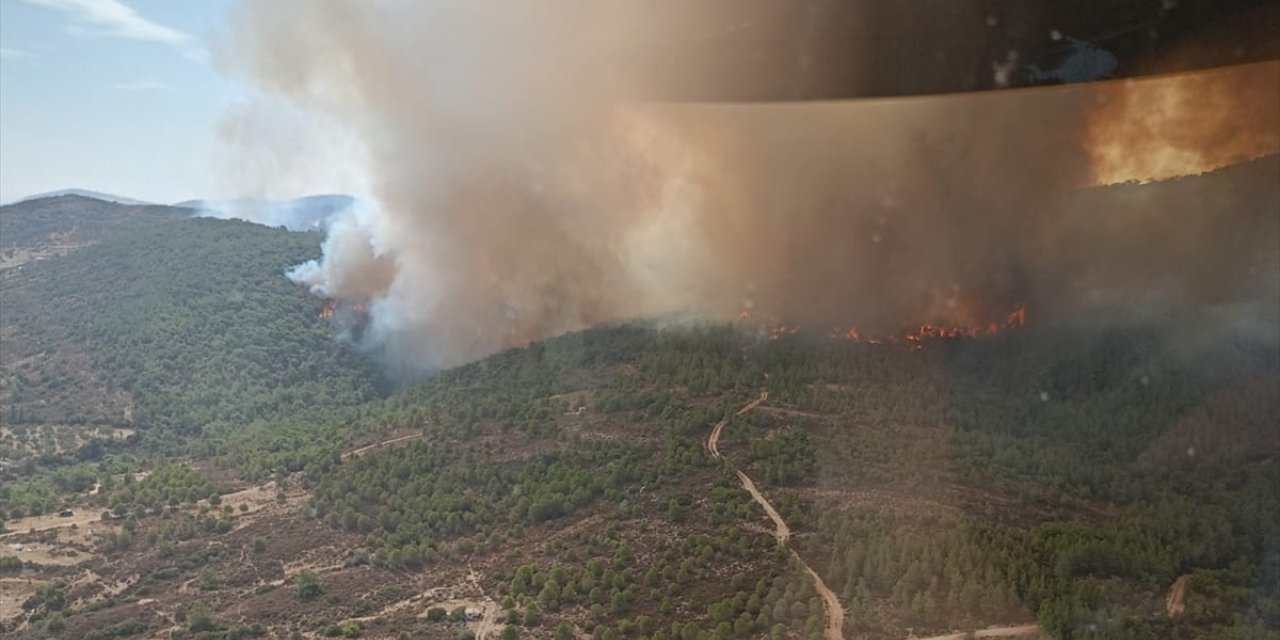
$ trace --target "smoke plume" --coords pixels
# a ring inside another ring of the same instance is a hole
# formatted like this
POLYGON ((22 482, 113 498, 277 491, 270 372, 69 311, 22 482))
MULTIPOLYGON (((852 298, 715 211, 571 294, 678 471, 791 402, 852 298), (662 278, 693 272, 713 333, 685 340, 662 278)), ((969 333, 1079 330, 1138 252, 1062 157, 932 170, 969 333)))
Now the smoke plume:
MULTIPOLYGON (((1150 121, 1166 115, 1141 93, 1163 90, 1165 79, 930 98, 801 103, 661 104, 646 101, 655 76, 682 73, 662 50, 669 38, 716 32, 710 17, 665 3, 418 3, 280 1, 243 6, 228 68, 251 81, 271 101, 284 101, 344 129, 334 136, 361 141, 357 159, 375 206, 334 222, 321 260, 296 267, 289 275, 321 296, 368 303, 367 345, 424 371, 457 364, 501 349, 601 322, 677 313, 728 320, 744 309, 822 330, 853 324, 873 330, 919 321, 986 323, 1025 303, 1035 312, 1067 312, 1101 300, 1122 300, 1136 293, 1173 304, 1238 305, 1276 299, 1277 187, 1251 174, 1223 177, 1220 199, 1200 186, 1088 188, 1100 181, 1162 179, 1278 151, 1276 117, 1254 117, 1280 100, 1276 65, 1210 82, 1220 125, 1179 136, 1176 146, 1204 160, 1174 172, 1168 159, 1116 169, 1126 147, 1141 156, 1170 133, 1150 121), (1261 82, 1240 106, 1241 86, 1261 82)), ((1167 125, 1196 121, 1197 105, 1187 105, 1167 125)))

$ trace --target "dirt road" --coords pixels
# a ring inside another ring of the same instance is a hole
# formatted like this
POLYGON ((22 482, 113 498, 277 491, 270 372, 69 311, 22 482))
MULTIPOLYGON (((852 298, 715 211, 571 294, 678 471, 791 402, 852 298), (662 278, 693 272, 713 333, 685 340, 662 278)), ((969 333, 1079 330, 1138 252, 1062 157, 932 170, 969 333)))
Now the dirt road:
MULTIPOLYGON (((823 600, 827 623, 824 633, 825 640, 843 640, 843 625, 844 611, 838 599, 822 579, 795 551, 791 549, 791 555, 797 559, 814 582, 815 588, 823 600)), ((764 510, 775 526, 774 536, 778 544, 786 547, 791 535, 790 529, 777 511, 758 489, 749 476, 729 463, 737 475, 743 487, 764 510)), ((718 449, 718 444, 727 420, 722 420, 714 425, 706 443, 706 449, 713 458, 720 459, 721 455, 718 449)), ((759 397, 738 410, 735 415, 741 415, 756 408, 768 398, 768 391, 762 391, 759 397)))
POLYGON ((972 638, 1018 637, 1036 635, 1040 631, 1038 625, 1022 625, 1018 626, 995 627, 969 632, 958 632, 924 638, 918 638, 913 636, 908 640, 963 640, 972 638))
POLYGON ((1187 585, 1191 576, 1188 573, 1177 578, 1172 585, 1166 598, 1166 607, 1167 613, 1170 618, 1175 618, 1181 615, 1185 610, 1185 606, 1184 599, 1187 585))
POLYGON ((425 435, 421 433, 415 433, 402 436, 376 443, 364 446, 342 454, 340 460, 346 460, 352 457, 356 457, 373 450, 403 442, 422 438, 425 435))
POLYGON ((778 544, 785 545, 789 540, 791 533, 789 528, 780 515, 758 490, 752 480, 744 472, 734 469, 742 485, 749 493, 755 502, 761 506, 775 525, 775 531, 774 536, 778 544))
POLYGON ((827 624, 824 634, 825 640, 843 640, 843 626, 844 610, 834 592, 829 588, 818 574, 793 550, 791 555, 800 561, 806 571, 814 581, 815 587, 824 602, 824 608, 827 618, 827 624))
POLYGON ((64 517, 53 514, 48 514, 15 519, 5 523, 8 532, 0 536, 1 538, 23 534, 33 531, 42 531, 74 526, 81 527, 99 522, 101 518, 101 511, 89 508, 83 508, 70 516, 64 517))
MULTIPOLYGON (((718 443, 727 420, 720 420, 714 427, 708 439, 706 446, 713 458, 720 458, 721 456, 718 450, 718 443)), ((769 398, 767 390, 761 392, 759 397, 745 405, 736 412, 735 415, 742 415, 752 410, 769 398)))
POLYGON ((497 603, 490 598, 486 597, 481 583, 479 574, 473 569, 469 567, 468 572, 468 578, 481 595, 479 606, 481 614, 473 630, 476 636, 476 640, 485 640, 491 636, 496 636, 500 628, 498 618, 499 609, 497 603))

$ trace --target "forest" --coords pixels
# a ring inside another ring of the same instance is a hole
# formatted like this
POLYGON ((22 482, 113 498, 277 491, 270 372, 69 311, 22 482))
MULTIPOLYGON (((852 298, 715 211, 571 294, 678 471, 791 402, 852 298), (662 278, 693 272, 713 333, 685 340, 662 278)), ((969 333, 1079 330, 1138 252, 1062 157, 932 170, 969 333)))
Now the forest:
MULTIPOLYGON (((295 424, 332 419, 334 413, 382 397, 381 378, 375 365, 331 338, 328 327, 315 319, 323 304, 281 276, 286 267, 318 254, 320 235, 265 228, 248 222, 176 218, 125 233, 109 233, 102 241, 54 260, 40 262, 0 278, 7 327, 19 331, 42 350, 81 349, 90 354, 89 366, 130 398, 128 415, 92 415, 94 407, 86 407, 81 416, 63 416, 71 426, 97 424, 131 430, 129 441, 99 437, 75 442, 71 450, 55 439, 18 444, 18 436, 37 426, 47 435, 45 407, 50 379, 78 395, 93 396, 95 382, 65 372, 58 360, 5 368, 4 389, 8 398, 4 419, 13 433, 0 441, 16 457, 37 446, 39 455, 27 455, 0 490, 0 518, 47 512, 55 508, 54 490, 84 491, 96 478, 116 474, 146 458, 186 455, 211 456, 223 451, 220 443, 245 430, 288 431, 264 426, 276 422, 295 424)), ((263 439, 253 447, 274 447, 263 439)))
POLYGON ((1268 449, 1280 409, 1273 394, 1277 365, 1271 352, 1224 341, 1193 357, 1168 348, 1177 328, 1115 327, 1096 335, 1047 327, 982 341, 941 341, 926 353, 806 340, 762 342, 727 325, 668 333, 630 324, 565 336, 451 371, 385 404, 400 420, 428 424, 426 442, 340 468, 316 488, 317 513, 336 526, 367 533, 382 546, 376 560, 431 564, 442 549, 487 548, 504 531, 566 515, 597 500, 631 505, 637 483, 649 491, 649 506, 676 520, 695 502, 717 523, 759 517, 729 483, 697 502, 678 498, 707 470, 699 445, 709 425, 746 399, 752 389, 766 387, 782 416, 734 417, 723 445, 731 457, 774 492, 789 523, 809 533, 800 544, 843 597, 853 628, 876 635, 903 626, 934 628, 996 620, 1035 620, 1055 637, 1078 637, 1089 627, 1106 637, 1245 637, 1280 624, 1280 591, 1275 579, 1280 535, 1280 483, 1268 449), (900 518, 870 508, 826 508, 811 491, 851 483, 928 488, 938 480, 1001 493, 1002 512, 960 508, 961 513, 900 518), (557 395, 570 387, 585 391, 589 419, 610 423, 649 448, 618 453, 633 472, 618 476, 597 445, 577 439, 560 416, 575 414, 557 395), (487 467, 449 439, 494 433, 519 433, 530 442, 558 441, 570 454, 487 467), (1198 610, 1176 619, 1155 615, 1168 585, 1185 573, 1201 597, 1198 610), (910 449, 921 428, 939 443, 947 471, 940 476, 910 449), (1201 449, 1188 460, 1184 440, 1201 449), (574 475, 574 466, 599 472, 574 475), (583 367, 598 373, 577 378, 583 367))

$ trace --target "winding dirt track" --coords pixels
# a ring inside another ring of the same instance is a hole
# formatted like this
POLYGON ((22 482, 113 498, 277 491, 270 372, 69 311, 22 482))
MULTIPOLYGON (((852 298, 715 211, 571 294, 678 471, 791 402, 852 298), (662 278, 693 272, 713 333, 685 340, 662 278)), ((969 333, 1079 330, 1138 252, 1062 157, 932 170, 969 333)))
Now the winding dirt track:
POLYGON ((486 640, 492 635, 496 635, 499 629, 497 617, 499 610, 496 602, 491 599, 486 599, 485 594, 480 582, 480 576, 469 565, 468 570, 468 578, 472 583, 475 589, 479 591, 482 599, 479 605, 481 616, 475 627, 476 640, 486 640))
MULTIPOLYGON (((843 640, 843 628, 844 611, 838 599, 821 578, 794 550, 790 549, 792 557, 799 561, 813 581, 816 589, 823 599, 827 622, 824 634, 825 640, 843 640)), ((791 535, 790 529, 772 504, 767 500, 748 476, 729 462, 730 467, 734 469, 743 487, 764 510, 775 525, 775 538, 778 544, 786 547, 791 535)), ((715 424, 706 442, 706 449, 713 458, 721 459, 718 444, 727 420, 722 420, 715 424)), ((754 409, 766 400, 768 396, 767 391, 762 391, 759 397, 738 410, 735 415, 741 415, 754 409)))

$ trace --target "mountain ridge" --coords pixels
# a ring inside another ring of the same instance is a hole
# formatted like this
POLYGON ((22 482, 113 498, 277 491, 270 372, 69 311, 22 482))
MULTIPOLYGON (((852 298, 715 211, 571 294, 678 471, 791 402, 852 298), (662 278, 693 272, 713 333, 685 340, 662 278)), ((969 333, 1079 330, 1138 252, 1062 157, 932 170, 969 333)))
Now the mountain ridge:
POLYGON ((78 188, 68 188, 53 191, 35 194, 12 201, 1 206, 6 206, 34 200, 67 196, 75 196, 128 205, 152 205, 157 203, 93 190, 78 188))

